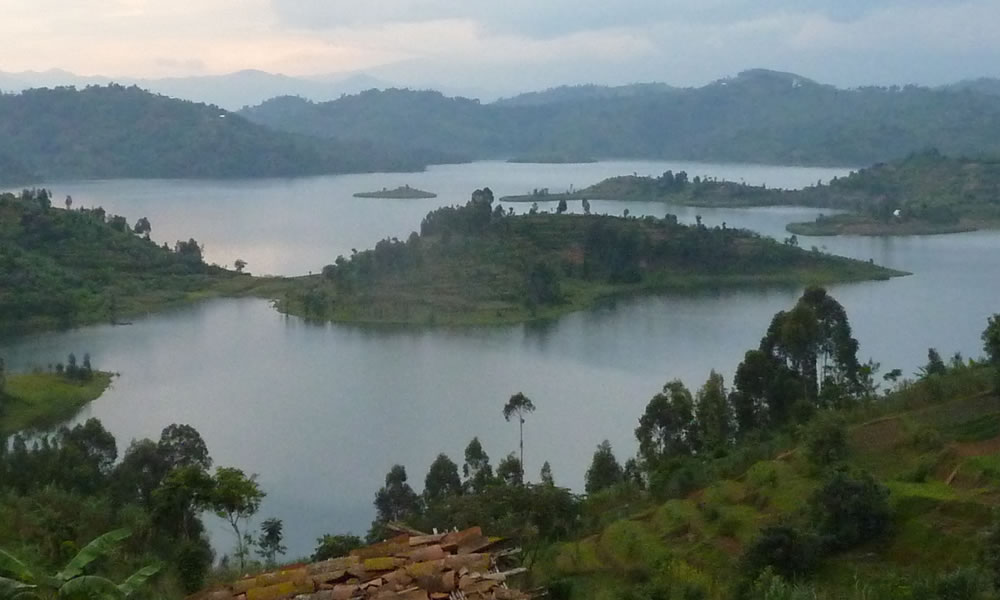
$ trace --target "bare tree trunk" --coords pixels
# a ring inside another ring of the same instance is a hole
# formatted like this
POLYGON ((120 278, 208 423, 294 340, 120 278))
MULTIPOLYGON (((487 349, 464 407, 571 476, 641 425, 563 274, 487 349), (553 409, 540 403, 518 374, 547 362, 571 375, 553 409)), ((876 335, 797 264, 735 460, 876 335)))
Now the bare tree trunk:
POLYGON ((523 486, 524 482, 524 470, 523 447, 523 425, 524 421, 523 416, 519 415, 520 439, 520 482, 523 486))

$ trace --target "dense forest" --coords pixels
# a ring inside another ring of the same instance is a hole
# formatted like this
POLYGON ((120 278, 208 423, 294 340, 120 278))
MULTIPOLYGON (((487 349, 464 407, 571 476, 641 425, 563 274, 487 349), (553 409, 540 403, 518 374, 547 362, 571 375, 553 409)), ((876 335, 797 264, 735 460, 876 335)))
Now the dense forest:
POLYGON ((0 183, 22 184, 34 176, 46 178, 77 178, 238 177, 287 176, 352 172, 422 170, 429 162, 445 162, 452 154, 446 151, 417 155, 394 148, 390 140, 338 142, 273 131, 215 107, 152 94, 134 87, 111 85, 104 87, 35 89, 16 94, 0 94, 0 183))
POLYGON ((899 159, 921 148, 936 147, 948 155, 1000 154, 1000 97, 971 88, 930 89, 916 86, 843 90, 792 74, 754 70, 698 88, 677 89, 664 86, 643 86, 616 92, 585 87, 559 89, 487 104, 465 98, 448 98, 435 91, 374 90, 324 103, 314 103, 298 98, 280 97, 240 112, 249 119, 278 129, 305 134, 322 134, 345 140, 379 140, 466 155, 473 158, 506 158, 523 155, 563 155, 605 158, 655 158, 790 164, 859 165, 899 159))
POLYGON ((143 217, 130 224, 121 216, 109 215, 100 207, 74 208, 69 197, 54 206, 48 190, 26 190, 18 195, 0 193, 0 329, 7 331, 60 327, 100 321, 114 322, 132 315, 207 294, 218 285, 239 284, 251 278, 203 262, 200 244, 194 240, 178 241, 173 248, 157 245, 147 237, 153 226, 143 217))
POLYGON ((783 243, 744 230, 679 224, 675 216, 634 218, 586 214, 565 214, 565 202, 552 215, 533 208, 524 216, 495 203, 491 189, 477 190, 465 206, 442 208, 429 213, 408 240, 384 239, 372 249, 341 258, 323 268, 322 275, 298 279, 278 302, 278 309, 310 318, 344 321, 426 324, 461 324, 511 322, 550 317, 596 304, 606 297, 637 292, 674 291, 732 285, 797 284, 886 278, 902 274, 876 265, 799 249, 791 238, 783 243))
POLYGON ((1000 222, 1000 160, 947 157, 933 149, 911 154, 904 159, 853 171, 847 177, 835 177, 828 183, 819 182, 800 190, 787 190, 714 179, 686 173, 668 171, 659 176, 616 176, 575 192, 551 193, 546 189, 535 189, 529 194, 501 198, 506 202, 544 202, 595 199, 654 201, 703 207, 750 207, 784 205, 805 206, 835 209, 851 213, 821 218, 815 223, 789 225, 790 232, 805 234, 868 233, 874 234, 941 233, 996 227, 1000 222))

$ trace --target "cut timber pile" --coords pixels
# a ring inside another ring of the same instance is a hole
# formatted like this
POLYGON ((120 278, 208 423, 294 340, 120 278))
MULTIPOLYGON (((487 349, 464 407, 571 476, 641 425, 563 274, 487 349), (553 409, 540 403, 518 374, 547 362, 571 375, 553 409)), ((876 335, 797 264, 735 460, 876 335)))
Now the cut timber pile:
POLYGON ((528 594, 506 587, 507 577, 524 572, 522 568, 500 572, 496 560, 499 555, 486 552, 498 543, 499 539, 486 537, 478 526, 466 530, 442 534, 420 535, 403 534, 385 541, 352 551, 349 556, 298 566, 239 580, 228 586, 204 591, 193 596, 189 600, 527 600, 528 594))

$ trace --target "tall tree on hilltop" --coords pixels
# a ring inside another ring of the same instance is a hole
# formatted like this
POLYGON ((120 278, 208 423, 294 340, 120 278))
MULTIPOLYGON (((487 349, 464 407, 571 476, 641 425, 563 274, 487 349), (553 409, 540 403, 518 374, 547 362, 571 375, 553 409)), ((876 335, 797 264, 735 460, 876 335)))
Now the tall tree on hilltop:
POLYGON ((524 446, 523 441, 523 427, 525 420, 525 415, 535 411, 535 407, 532 401, 522 393, 518 392, 511 397, 503 409, 503 415, 506 421, 510 421, 512 417, 517 416, 519 427, 520 458, 519 459, 521 467, 521 478, 523 482, 524 457, 523 450, 524 446))
POLYGON ((585 489, 588 494, 593 494, 623 482, 623 471, 622 467, 614 455, 609 440, 604 440, 597 448, 593 456, 592 462, 586 473, 585 480, 585 489))
POLYGON ((444 453, 438 455, 431 465, 425 478, 424 493, 425 502, 430 503, 450 496, 459 495, 462 491, 462 483, 459 477, 457 465, 444 453))

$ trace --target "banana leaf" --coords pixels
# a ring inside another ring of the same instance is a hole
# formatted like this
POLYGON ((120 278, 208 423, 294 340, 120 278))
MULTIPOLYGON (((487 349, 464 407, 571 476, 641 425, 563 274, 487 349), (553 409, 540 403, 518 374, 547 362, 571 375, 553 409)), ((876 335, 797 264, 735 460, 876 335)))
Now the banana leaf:
POLYGON ((27 600, 39 597, 36 592, 37 586, 28 584, 12 579, 0 577, 0 600, 27 600))
POLYGON ((59 588, 58 597, 64 600, 124 600, 125 594, 109 579, 97 576, 80 576, 69 580, 59 588))
POLYGON ((5 550, 0 549, 0 573, 4 573, 21 582, 30 584, 35 582, 35 576, 27 566, 17 558, 5 550))
POLYGON ((118 585, 119 590, 123 593, 124 597, 128 598, 138 589, 144 585, 148 580, 160 571, 160 565, 150 565, 140 569, 129 577, 122 583, 118 585))
POLYGON ((118 543, 130 536, 131 532, 127 529, 117 529, 104 534, 93 540, 78 553, 66 566, 62 571, 56 574, 56 578, 63 581, 68 581, 81 575, 86 566, 109 553, 117 547, 118 543))

